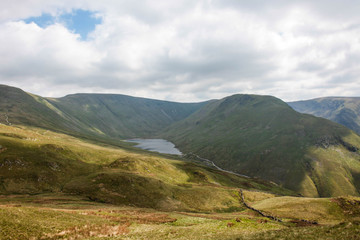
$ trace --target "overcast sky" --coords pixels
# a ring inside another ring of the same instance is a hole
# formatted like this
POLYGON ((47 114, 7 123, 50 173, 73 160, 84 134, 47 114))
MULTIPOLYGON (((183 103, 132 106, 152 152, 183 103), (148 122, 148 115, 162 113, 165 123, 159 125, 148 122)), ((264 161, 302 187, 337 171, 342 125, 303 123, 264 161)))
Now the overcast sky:
POLYGON ((151 98, 187 102, 220 98, 237 93, 246 93, 272 95, 287 101, 327 96, 360 96, 360 4, 358 0, 298 0, 202 0, 143 0, 132 1, 110 0, 12 0, 0 2, 0 83, 15 86, 36 94, 49 97, 60 97, 71 93, 84 92, 118 93, 151 98))

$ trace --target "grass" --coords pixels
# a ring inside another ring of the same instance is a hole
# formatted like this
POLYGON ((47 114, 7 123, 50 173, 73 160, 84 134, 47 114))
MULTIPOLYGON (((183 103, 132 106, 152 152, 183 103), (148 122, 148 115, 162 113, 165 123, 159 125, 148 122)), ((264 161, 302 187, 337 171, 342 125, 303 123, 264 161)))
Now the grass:
POLYGON ((303 219, 311 221, 315 221, 322 224, 331 224, 338 223, 344 219, 344 215, 342 210, 340 206, 335 202, 331 199, 327 198, 306 198, 290 197, 284 196, 286 197, 279 197, 266 199, 257 203, 253 205, 254 208, 269 212, 277 216, 281 216, 283 218, 299 219, 303 219))
POLYGON ((88 216, 83 216, 79 214, 70 213, 45 209, 40 209, 28 207, 2 207, 0 210, 0 215, 7 217, 1 219, 0 224, 2 228, 1 235, 2 238, 18 239, 38 239, 44 236, 54 236, 57 234, 52 234, 55 230, 62 231, 77 227, 82 228, 87 225, 92 226, 101 225, 110 223, 99 218, 88 216))
POLYGON ((285 228, 277 223, 259 224, 253 216, 241 216, 241 223, 236 222, 235 219, 238 214, 221 213, 213 213, 203 214, 199 216, 180 212, 163 212, 149 209, 119 206, 89 202, 80 198, 57 195, 40 195, 26 198, 18 197, 0 200, 0 208, 1 238, 11 237, 10 239, 33 239, 86 238, 93 237, 99 239, 157 239, 161 238, 168 239, 215 239, 222 236, 227 237, 259 231, 271 230, 285 228), (229 222, 234 223, 232 227, 227 226, 229 222))
POLYGON ((322 239, 326 240, 333 239, 333 240, 340 239, 345 239, 354 240, 359 239, 360 229, 360 222, 349 222, 347 223, 342 223, 332 226, 307 227, 297 228, 293 228, 268 232, 264 232, 256 233, 245 236, 240 236, 236 238, 240 240, 251 239, 272 239, 276 240, 281 239, 299 239, 315 240, 322 239))
MULTIPOLYGON (((268 221, 247 210, 243 210, 230 213, 216 213, 212 212, 202 213, 175 211, 164 211, 147 208, 132 207, 94 202, 80 196, 69 195, 61 193, 53 193, 28 196, 22 195, 0 196, 0 239, 196 239, 314 239, 357 239, 360 229, 359 221, 360 199, 354 197, 329 200, 341 213, 328 217, 336 222, 324 221, 321 225, 305 226, 300 227, 293 223, 299 216, 286 216, 286 212, 278 212, 285 222, 281 223, 268 221)), ((275 196, 263 200, 255 201, 254 204, 270 204, 265 202, 270 200, 274 203, 283 202, 289 211, 297 212, 300 208, 295 205, 308 206, 315 202, 319 206, 323 204, 328 200, 294 198, 290 200, 275 196)), ((316 209, 314 204, 307 212, 317 214, 325 209, 316 209)), ((263 193, 259 193, 259 199, 264 197, 263 193)), ((254 197, 257 193, 251 192, 254 197)), ((245 196, 250 194, 247 190, 245 196)), ((276 207, 270 210, 275 211, 276 207)), ((326 214, 322 217, 326 219, 326 214)))
POLYGON ((153 154, 143 151, 125 149, 108 145, 100 145, 64 134, 57 133, 42 129, 20 126, 10 126, 0 125, 0 143, 2 150, 0 154, 0 194, 23 194, 56 193, 62 192, 70 194, 80 195, 94 201, 140 207, 148 207, 166 210, 216 211, 231 211, 241 208, 236 192, 238 188, 253 189, 291 195, 292 193, 273 184, 254 179, 249 179, 237 176, 158 154, 153 154))
POLYGON ((356 153, 350 153, 344 146, 338 145, 334 146, 331 146, 325 149, 320 147, 311 147, 308 152, 308 156, 312 159, 317 159, 311 163, 311 170, 309 171, 315 186, 318 192, 321 196, 331 196, 352 195, 356 196, 359 195, 358 185, 360 187, 360 180, 355 177, 360 174, 360 168, 359 155, 356 153))

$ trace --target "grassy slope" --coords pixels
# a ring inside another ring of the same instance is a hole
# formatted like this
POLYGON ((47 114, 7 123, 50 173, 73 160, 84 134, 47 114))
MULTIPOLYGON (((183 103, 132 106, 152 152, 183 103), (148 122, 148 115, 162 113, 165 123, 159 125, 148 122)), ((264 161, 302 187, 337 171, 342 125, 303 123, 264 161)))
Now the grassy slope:
POLYGON ((46 194, 31 196, 14 196, 0 197, 0 224, 1 228, 0 239, 40 239, 357 239, 360 233, 359 215, 360 211, 360 199, 354 197, 348 198, 344 197, 331 199, 288 198, 275 196, 258 192, 244 191, 246 200, 252 199, 251 205, 261 208, 271 214, 282 218, 283 223, 271 221, 264 222, 263 218, 248 210, 229 213, 201 213, 179 212, 164 212, 152 209, 122 206, 93 202, 78 196, 72 196, 61 194, 46 194), (317 221, 322 225, 316 225, 300 227, 302 223, 294 223, 300 218, 317 221), (228 227, 229 222, 232 226, 228 227))
POLYGON ((27 93, 20 89, 2 85, 0 85, 0 123, 6 123, 6 117, 7 115, 10 123, 17 124, 21 124, 40 127, 72 134, 73 135, 97 138, 108 140, 112 138, 116 138, 147 137, 152 136, 162 129, 177 121, 186 117, 204 105, 206 103, 178 103, 119 95, 109 94, 76 94, 57 99, 51 98, 45 98, 27 93))
POLYGON ((0 125, 0 194, 37 194, 47 192, 64 192, 84 196, 94 201, 145 207, 150 207, 168 210, 219 211, 228 211, 239 207, 236 189, 240 187, 275 192, 282 194, 292 194, 290 192, 268 183, 240 177, 178 160, 166 158, 158 154, 153 154, 143 151, 131 151, 109 146, 102 146, 80 140, 70 136, 41 129, 36 129, 19 126, 10 126, 0 125))
POLYGON ((341 124, 347 127, 360 134, 360 97, 328 97, 324 98, 320 98, 309 100, 293 102, 287 103, 297 111, 310 114, 328 119, 341 124))
POLYGON ((123 95, 105 94, 76 94, 49 101, 61 111, 71 117, 72 121, 84 123, 90 128, 111 137, 119 138, 140 137, 147 137, 155 135, 158 131, 171 124, 186 117, 204 105, 204 103, 178 103, 140 98, 132 97, 123 95))
POLYGON ((189 117, 171 126, 162 136, 172 141, 184 152, 194 152, 205 158, 211 159, 219 166, 229 170, 274 181, 286 187, 299 192, 306 196, 334 196, 346 194, 359 195, 359 189, 360 157, 358 152, 349 151, 350 145, 360 149, 360 137, 344 127, 327 120, 299 113, 290 108, 287 104, 278 99, 268 96, 244 95, 235 95, 211 103, 189 117))
POLYGON ((28 94, 20 89, 7 86, 3 85, 0 85, 0 123, 7 124, 6 118, 8 117, 8 121, 13 124, 21 124, 54 129, 59 129, 67 127, 66 122, 53 110, 48 107, 45 100, 40 97, 33 95, 28 94))

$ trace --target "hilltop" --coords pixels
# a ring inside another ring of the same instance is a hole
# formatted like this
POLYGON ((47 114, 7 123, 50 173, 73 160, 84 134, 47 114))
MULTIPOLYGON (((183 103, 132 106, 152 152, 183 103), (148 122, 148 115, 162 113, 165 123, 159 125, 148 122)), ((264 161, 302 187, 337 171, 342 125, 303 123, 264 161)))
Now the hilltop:
POLYGON ((346 194, 359 195, 360 177, 360 158, 359 154, 360 144, 360 137, 350 130, 328 120, 296 112, 284 102, 274 97, 254 95, 235 95, 210 103, 189 117, 174 124, 163 133, 163 137, 172 141, 184 152, 193 152, 204 158, 210 159, 222 168, 251 176, 273 181, 306 196, 336 196, 346 194))

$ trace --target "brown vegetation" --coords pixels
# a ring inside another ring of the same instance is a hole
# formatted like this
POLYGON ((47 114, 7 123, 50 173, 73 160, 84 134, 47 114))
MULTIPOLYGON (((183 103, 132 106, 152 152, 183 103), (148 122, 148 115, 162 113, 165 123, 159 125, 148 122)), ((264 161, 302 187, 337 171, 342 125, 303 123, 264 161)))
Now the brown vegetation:
POLYGON ((57 239, 61 237, 65 237, 66 236, 68 240, 77 239, 82 239, 92 237, 111 237, 116 236, 123 235, 129 232, 128 227, 132 224, 128 223, 121 223, 123 224, 115 225, 105 225, 107 224, 101 225, 86 225, 77 227, 73 227, 69 229, 61 231, 61 232, 53 234, 47 234, 43 237, 40 239, 57 239))
POLYGON ((227 225, 227 227, 233 227, 234 225, 234 223, 230 222, 228 222, 227 225))
POLYGON ((171 223, 176 221, 178 219, 169 217, 167 214, 147 212, 134 210, 133 211, 127 210, 111 210, 99 209, 101 210, 93 211, 88 211, 81 213, 84 215, 93 215, 110 220, 115 222, 124 223, 132 222, 140 224, 156 224, 171 223))

